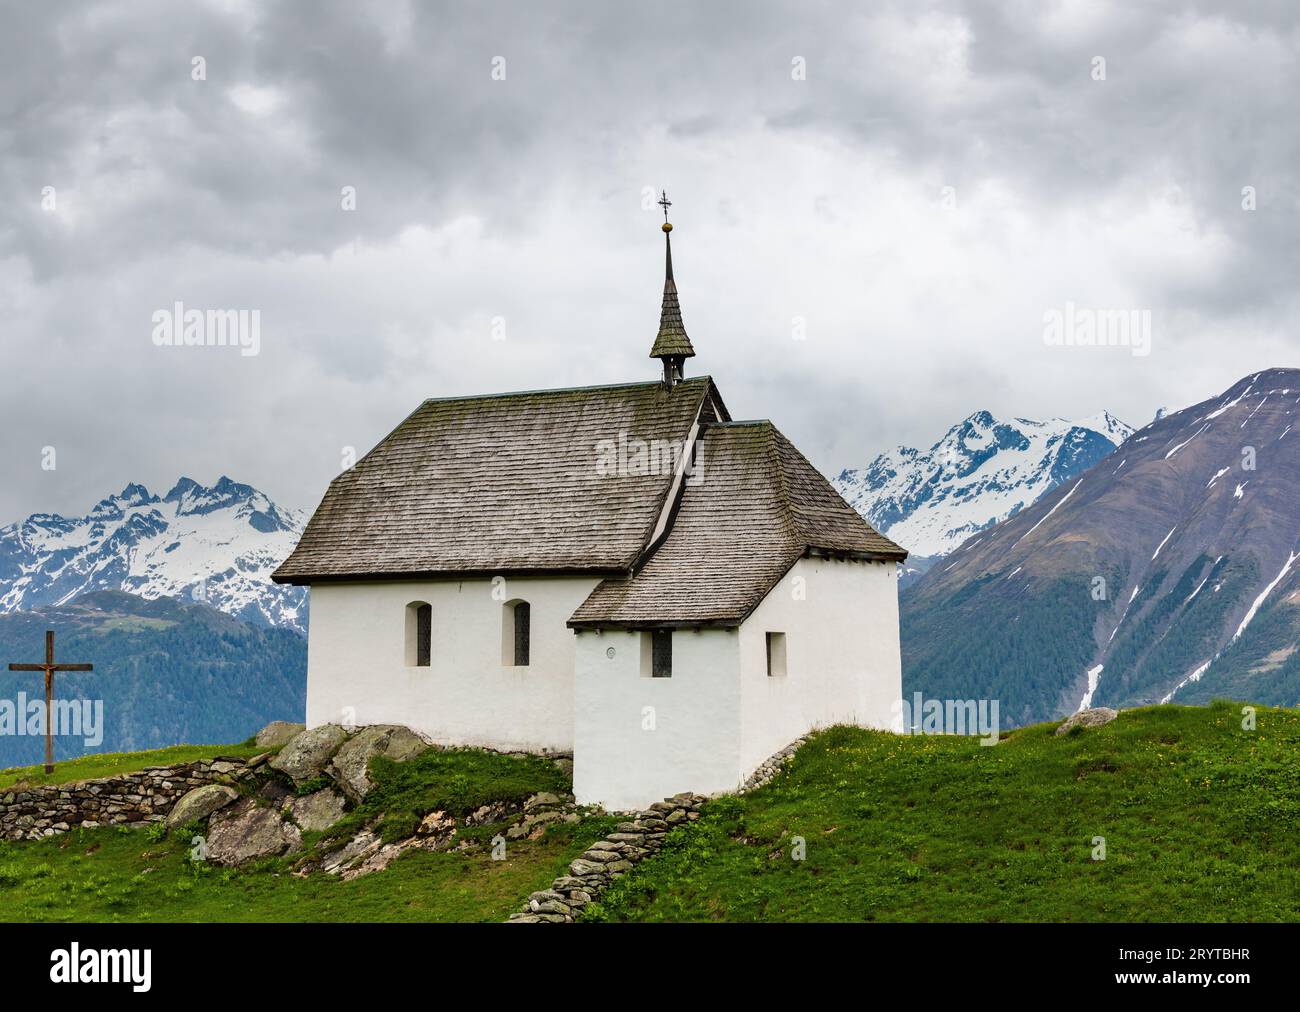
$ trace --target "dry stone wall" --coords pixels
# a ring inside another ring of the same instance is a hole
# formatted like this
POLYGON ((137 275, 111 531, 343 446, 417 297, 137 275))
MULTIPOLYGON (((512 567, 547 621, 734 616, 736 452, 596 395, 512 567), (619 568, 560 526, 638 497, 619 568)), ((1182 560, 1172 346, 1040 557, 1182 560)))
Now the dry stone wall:
POLYGON ((708 799, 702 795, 684 793, 654 804, 628 821, 618 824, 614 832, 596 842, 578 858, 571 862, 568 873, 555 879, 550 888, 532 893, 524 909, 511 915, 509 921, 513 923, 572 923, 584 907, 602 894, 612 882, 661 848, 664 838, 671 829, 698 819, 701 805, 708 799))
MULTIPOLYGON (((690 793, 683 793, 656 803, 616 827, 615 831, 596 843, 571 863, 568 873, 555 879, 549 889, 533 892, 525 908, 509 916, 510 923, 572 923, 586 906, 597 898, 619 877, 632 869, 637 863, 659 851, 668 832, 678 826, 698 820, 707 796, 690 793)), ((806 734, 765 760, 745 781, 737 793, 745 794, 767 784, 779 773, 808 739, 806 734)))
POLYGON ((252 769, 266 758, 247 761, 233 758, 219 758, 169 766, 158 766, 110 777, 67 784, 26 787, 0 788, 0 839, 10 841, 38 839, 62 833, 74 828, 159 821, 165 817, 178 799, 196 787, 242 780, 252 775, 252 769))
POLYGON ((805 735, 795 740, 783 749, 774 754, 767 759, 747 778, 737 793, 743 795, 764 786, 772 780, 793 757, 799 748, 807 741, 809 736, 805 735))

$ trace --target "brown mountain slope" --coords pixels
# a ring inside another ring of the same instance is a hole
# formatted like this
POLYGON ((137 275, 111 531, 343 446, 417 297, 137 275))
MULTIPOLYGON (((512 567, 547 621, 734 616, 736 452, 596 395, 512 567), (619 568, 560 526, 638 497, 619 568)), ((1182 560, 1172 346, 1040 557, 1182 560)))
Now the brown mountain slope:
POLYGON ((1292 704, 1300 691, 1300 430, 1300 370, 1273 369, 1246 377, 1223 394, 1156 421, 1134 434, 1112 456, 991 531, 968 542, 924 578, 903 600, 905 686, 942 698, 1003 698, 1003 714, 1016 722, 1052 717, 1077 709, 1083 701, 1131 706, 1168 698, 1198 702, 1212 693, 1292 704))

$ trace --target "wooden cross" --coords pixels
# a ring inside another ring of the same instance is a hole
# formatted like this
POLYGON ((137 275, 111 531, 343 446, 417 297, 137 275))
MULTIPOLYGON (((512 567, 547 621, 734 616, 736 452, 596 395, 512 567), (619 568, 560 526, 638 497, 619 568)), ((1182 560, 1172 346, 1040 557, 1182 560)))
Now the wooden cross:
POLYGON ((54 631, 47 630, 45 636, 46 647, 44 663, 28 664, 12 663, 8 665, 10 671, 44 671, 45 707, 45 759, 44 770, 47 775, 54 771, 53 756, 53 717, 52 710, 53 688, 53 675, 55 671, 93 671, 93 665, 86 663, 54 663, 54 631))

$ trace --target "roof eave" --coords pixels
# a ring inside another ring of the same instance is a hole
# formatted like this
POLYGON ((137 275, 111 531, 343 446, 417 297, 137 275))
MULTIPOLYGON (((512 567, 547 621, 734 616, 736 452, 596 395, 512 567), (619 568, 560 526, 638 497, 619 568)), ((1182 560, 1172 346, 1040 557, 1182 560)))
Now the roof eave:
POLYGON ((735 616, 705 620, 697 619, 637 620, 592 619, 586 620, 569 619, 565 624, 576 631, 632 630, 646 631, 660 629, 676 629, 739 628, 743 623, 743 618, 735 616))
POLYGON ((848 550, 808 546, 804 552, 805 556, 857 561, 880 562, 904 562, 908 556, 908 552, 900 547, 896 551, 856 550, 848 550))
POLYGON ((382 571, 333 574, 283 574, 278 570, 270 576, 274 583, 303 586, 324 583, 403 582, 455 579, 480 579, 498 576, 519 578, 572 577, 585 576, 602 580, 627 576, 629 570, 616 566, 596 567, 555 567, 427 570, 394 572, 382 571))

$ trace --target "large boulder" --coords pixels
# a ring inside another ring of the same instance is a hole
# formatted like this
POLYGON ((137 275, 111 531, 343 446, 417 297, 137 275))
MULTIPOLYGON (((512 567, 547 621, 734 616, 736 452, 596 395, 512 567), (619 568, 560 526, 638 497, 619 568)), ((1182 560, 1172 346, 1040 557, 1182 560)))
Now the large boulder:
POLYGON ((245 799, 214 814, 210 822, 206 843, 207 859, 216 864, 229 867, 238 866, 260 858, 278 855, 299 848, 302 837, 297 827, 285 822, 275 810, 257 805, 252 799, 245 799))
POLYGON ((398 762, 407 761, 429 748, 429 744, 408 728, 397 725, 371 725, 361 730, 338 750, 330 764, 330 772, 346 793, 355 801, 361 801, 374 786, 368 775, 368 762, 376 756, 383 756, 398 762))
POLYGON ((332 826, 343 817, 345 803, 344 798, 332 789, 327 788, 307 795, 295 798, 286 805, 284 809, 303 831, 322 831, 332 826))
POLYGON ((1074 714, 1066 720, 1056 729, 1055 734, 1059 736, 1069 733, 1074 727, 1087 728, 1101 726, 1115 719, 1119 715, 1116 710, 1106 707, 1098 707, 1082 710, 1074 714))
POLYGON ((260 730, 255 737, 255 744, 261 748, 276 748, 285 744, 290 740, 305 730, 305 724, 278 720, 270 723, 260 730))
POLYGON ((237 799, 239 794, 233 788, 219 784, 209 784, 191 790, 178 799, 165 820, 165 825, 169 829, 206 818, 237 799))
POLYGON ((313 779, 322 775, 331 759, 348 738, 348 732, 339 725, 325 724, 302 732, 293 737, 270 762, 271 767, 289 776, 297 782, 313 779))

